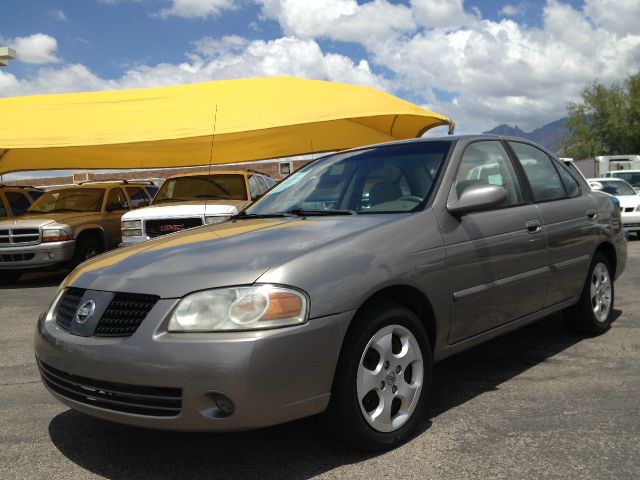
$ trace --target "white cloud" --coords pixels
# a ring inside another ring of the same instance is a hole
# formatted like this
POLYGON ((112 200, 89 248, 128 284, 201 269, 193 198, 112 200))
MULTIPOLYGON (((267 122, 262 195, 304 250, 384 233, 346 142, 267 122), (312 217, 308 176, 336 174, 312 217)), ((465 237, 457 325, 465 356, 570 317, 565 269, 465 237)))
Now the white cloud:
MULTIPOLYGON (((263 18, 277 21, 283 32, 283 37, 270 40, 250 40, 241 36, 205 37, 195 42, 182 64, 135 65, 113 79, 101 78, 82 65, 67 65, 39 70, 29 78, 17 78, 5 71, 0 73, 0 95, 157 86, 220 79, 278 75, 288 75, 370 85, 422 103, 428 108, 456 119, 460 132, 477 132, 505 123, 516 124, 525 130, 535 128, 566 115, 566 102, 579 100, 583 88, 594 79, 606 83, 622 80, 640 69, 640 32, 632 21, 640 17, 638 1, 616 0, 614 9, 611 0, 586 0, 583 9, 574 8, 565 1, 547 0, 541 12, 542 24, 533 28, 508 17, 495 21, 482 18, 479 12, 464 8, 463 0, 411 0, 410 6, 387 0, 372 0, 362 4, 352 0, 252 0, 260 4, 263 18), (366 53, 357 59, 322 49, 317 39, 356 42, 362 45, 366 53)), ((514 9, 526 4, 532 10, 533 2, 511 3, 514 9)), ((214 15, 213 10, 200 10, 200 16, 214 15)), ((56 61, 56 43, 49 51, 56 61)))
POLYGON ((148 87, 192 83, 211 80, 286 75, 368 85, 383 89, 388 89, 388 83, 384 78, 373 74, 366 60, 355 62, 348 57, 337 54, 324 54, 315 41, 284 37, 273 41, 251 41, 235 35, 216 39, 207 37, 195 42, 195 50, 188 55, 189 61, 177 65, 164 63, 152 66, 140 65, 130 68, 118 79, 106 79, 100 78, 83 65, 69 65, 58 68, 41 68, 33 77, 21 79, 0 70, 0 96, 13 96, 30 94, 148 87))
POLYGON ((458 27, 472 23, 476 20, 475 16, 468 13, 464 10, 463 4, 463 0, 411 0, 411 4, 414 16, 419 25, 429 28, 437 28, 458 27))
POLYGON ((67 21, 68 19, 65 14, 63 10, 55 10, 51 12, 51 17, 56 20, 61 21, 67 21))
POLYGON ((603 27, 619 35, 633 34, 637 35, 640 30, 638 24, 640 17, 640 2, 637 0, 585 0, 585 5, 584 9, 587 16, 598 25, 603 27))
POLYGON ((237 2, 233 0, 171 0, 172 4, 170 8, 161 9, 156 15, 161 18, 167 18, 173 16, 188 18, 202 18, 219 16, 223 10, 235 9, 237 2))
POLYGON ((415 25, 410 8, 403 5, 393 4, 385 0, 375 0, 359 5, 356 0, 316 0, 307 2, 298 0, 257 0, 262 6, 262 16, 278 21, 285 34, 305 39, 316 38, 327 38, 344 41, 351 41, 367 44, 373 39, 380 38, 387 38, 397 32, 405 32, 415 30, 415 25))
POLYGON ((17 37, 7 43, 16 50, 17 55, 17 59, 25 63, 36 64, 57 63, 61 61, 56 55, 57 47, 57 41, 54 37, 41 33, 37 33, 26 37, 17 37))
POLYGON ((511 4, 507 4, 502 7, 498 12, 502 15, 512 17, 518 17, 522 16, 526 13, 528 8, 526 3, 522 2, 515 5, 511 4))

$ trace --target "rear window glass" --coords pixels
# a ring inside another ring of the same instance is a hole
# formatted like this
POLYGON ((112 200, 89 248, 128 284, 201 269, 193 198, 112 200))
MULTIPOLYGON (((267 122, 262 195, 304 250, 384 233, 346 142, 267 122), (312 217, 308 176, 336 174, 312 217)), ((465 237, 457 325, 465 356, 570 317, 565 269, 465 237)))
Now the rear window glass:
POLYGON ((526 175, 532 190, 534 201, 547 201, 566 197, 565 187, 549 156, 545 152, 527 144, 516 142, 509 142, 509 144, 514 151, 526 175))

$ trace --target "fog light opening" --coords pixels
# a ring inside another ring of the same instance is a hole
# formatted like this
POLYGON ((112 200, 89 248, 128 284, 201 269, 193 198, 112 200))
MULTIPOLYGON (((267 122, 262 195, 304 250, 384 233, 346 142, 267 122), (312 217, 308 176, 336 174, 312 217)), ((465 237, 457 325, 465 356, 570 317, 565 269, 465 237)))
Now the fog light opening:
POLYGON ((216 391, 208 391, 199 396, 196 402, 196 407, 203 416, 212 419, 222 419, 230 417, 235 411, 235 407, 233 401, 226 395, 216 391))
POLYGON ((234 413, 234 407, 233 403, 230 398, 222 394, 218 393, 214 395, 215 404, 218 410, 221 417, 228 417, 234 413))

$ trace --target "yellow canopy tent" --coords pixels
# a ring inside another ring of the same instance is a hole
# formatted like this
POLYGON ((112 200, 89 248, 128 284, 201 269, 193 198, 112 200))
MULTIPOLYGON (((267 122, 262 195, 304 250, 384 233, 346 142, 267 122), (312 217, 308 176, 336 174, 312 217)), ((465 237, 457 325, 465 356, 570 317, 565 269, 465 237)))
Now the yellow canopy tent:
POLYGON ((416 137, 434 126, 453 124, 448 118, 369 87, 287 77, 239 79, 158 88, 0 98, 0 174, 17 171, 63 169, 117 169, 191 166, 249 161, 344 149, 368 144, 416 137))

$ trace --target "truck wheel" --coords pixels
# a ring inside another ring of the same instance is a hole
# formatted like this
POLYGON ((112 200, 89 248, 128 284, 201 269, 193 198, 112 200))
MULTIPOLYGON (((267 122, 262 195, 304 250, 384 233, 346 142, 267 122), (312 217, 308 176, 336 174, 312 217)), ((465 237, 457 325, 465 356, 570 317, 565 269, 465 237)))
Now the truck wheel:
POLYGON ((0 285, 10 285, 18 283, 22 272, 13 270, 4 270, 0 272, 0 285))
POLYGON ((72 261, 72 267, 74 268, 89 259, 98 255, 104 251, 103 247, 100 241, 94 237, 85 237, 78 240, 72 261))
POLYGON ((614 281, 611 267, 607 258, 598 251, 594 256, 579 300, 575 305, 565 310, 564 315, 569 325, 578 332, 590 334, 601 334, 609 329, 612 319, 614 300, 614 281))
POLYGON ((341 440, 357 449, 375 451, 393 448, 408 439, 420 423, 426 412, 425 408, 430 394, 432 373, 432 358, 430 346, 423 325, 416 315, 402 306, 389 303, 375 303, 359 315, 357 329, 351 332, 345 341, 338 366, 328 413, 333 431, 341 440))

